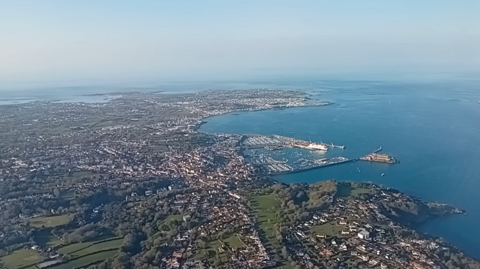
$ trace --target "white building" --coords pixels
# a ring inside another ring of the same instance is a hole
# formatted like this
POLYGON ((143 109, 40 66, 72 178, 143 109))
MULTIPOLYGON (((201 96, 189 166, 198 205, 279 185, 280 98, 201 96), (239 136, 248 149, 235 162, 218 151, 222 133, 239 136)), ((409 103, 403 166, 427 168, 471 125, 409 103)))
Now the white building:
POLYGON ((359 238, 364 240, 368 240, 370 239, 370 235, 369 232, 364 229, 363 229, 359 231, 358 236, 359 238))

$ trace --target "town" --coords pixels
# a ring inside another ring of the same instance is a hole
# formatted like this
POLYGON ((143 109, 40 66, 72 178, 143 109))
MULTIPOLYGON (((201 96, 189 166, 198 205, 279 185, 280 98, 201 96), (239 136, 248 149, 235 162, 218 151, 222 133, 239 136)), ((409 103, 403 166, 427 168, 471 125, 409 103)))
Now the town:
MULTIPOLYGON (((183 94, 131 93, 105 103, 83 103, 39 102, 0 106, 0 267, 11 269, 46 268, 50 269, 75 268, 380 268, 479 268, 480 264, 447 242, 415 232, 409 225, 434 217, 465 212, 447 205, 427 203, 390 189, 366 183, 327 181, 314 184, 280 184, 264 171, 263 164, 248 163, 243 154, 244 146, 275 146, 280 141, 287 141, 291 147, 315 145, 322 148, 329 145, 301 142, 278 136, 270 140, 250 138, 236 134, 210 134, 199 132, 198 128, 208 117, 233 112, 307 106, 328 104, 310 102, 307 95, 300 91, 256 89, 252 90, 222 90, 183 94)), ((277 164, 270 164, 277 169, 289 169, 277 164)))

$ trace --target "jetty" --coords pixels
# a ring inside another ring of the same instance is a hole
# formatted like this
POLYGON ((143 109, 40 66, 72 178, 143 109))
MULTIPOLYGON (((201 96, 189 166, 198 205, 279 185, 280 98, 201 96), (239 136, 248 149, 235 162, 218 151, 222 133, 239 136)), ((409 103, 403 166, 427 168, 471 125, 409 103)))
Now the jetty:
POLYGON ((333 158, 327 158, 319 160, 313 161, 311 165, 305 167, 293 168, 291 170, 277 171, 272 171, 269 169, 270 174, 275 175, 285 174, 296 173, 310 170, 322 168, 346 163, 353 162, 357 161, 359 159, 350 159, 343 157, 335 157, 333 158))

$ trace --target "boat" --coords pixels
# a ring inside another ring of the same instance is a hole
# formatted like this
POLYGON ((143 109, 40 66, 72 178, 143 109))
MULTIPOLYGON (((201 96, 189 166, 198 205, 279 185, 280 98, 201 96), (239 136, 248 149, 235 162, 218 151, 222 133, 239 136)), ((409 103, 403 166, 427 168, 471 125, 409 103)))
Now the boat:
POLYGON ((382 177, 385 176, 385 173, 382 173, 381 175, 382 177))
POLYGON ((321 144, 315 144, 311 143, 306 147, 307 149, 316 150, 327 151, 328 149, 329 148, 321 144))

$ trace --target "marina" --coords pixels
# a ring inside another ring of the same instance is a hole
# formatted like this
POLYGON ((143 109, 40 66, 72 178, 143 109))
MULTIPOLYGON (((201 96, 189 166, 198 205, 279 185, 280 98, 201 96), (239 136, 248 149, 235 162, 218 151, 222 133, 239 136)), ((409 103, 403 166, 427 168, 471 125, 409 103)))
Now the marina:
MULTIPOLYGON (((383 150, 381 146, 376 150, 369 154, 359 158, 349 158, 342 156, 326 156, 328 149, 345 149, 345 146, 307 141, 278 135, 260 135, 254 134, 252 135, 243 135, 240 140, 240 146, 244 155, 250 163, 258 166, 267 174, 275 175, 291 173, 295 173, 308 170, 321 168, 360 160, 364 161, 393 164, 398 162, 394 157, 384 154, 378 153, 383 150)), ((360 168, 357 168, 358 173, 361 173, 360 168)), ((338 150, 336 154, 341 154, 338 150)))
POLYGON ((266 136, 262 135, 244 135, 240 140, 240 146, 249 162, 260 167, 267 174, 275 175, 300 172, 349 162, 357 161, 359 159, 351 159, 340 156, 327 158, 323 155, 331 148, 345 149, 345 147, 332 144, 321 143, 301 140, 293 138, 277 135, 266 136))
POLYGON ((269 148, 273 150, 281 149, 287 147, 294 148, 298 148, 310 150, 324 151, 328 151, 329 148, 336 148, 345 149, 345 146, 341 145, 330 144, 321 142, 315 142, 296 139, 294 138, 277 135, 266 136, 264 135, 252 135, 243 135, 240 141, 242 147, 247 149, 264 148, 269 148))

